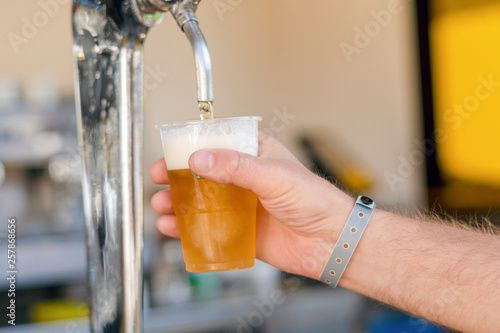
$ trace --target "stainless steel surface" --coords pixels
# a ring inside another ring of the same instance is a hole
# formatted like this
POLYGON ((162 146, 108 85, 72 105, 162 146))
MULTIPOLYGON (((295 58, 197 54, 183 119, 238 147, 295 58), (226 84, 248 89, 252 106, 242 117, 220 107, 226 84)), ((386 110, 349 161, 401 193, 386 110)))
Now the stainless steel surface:
POLYGON ((92 332, 140 332, 142 328, 142 259, 143 235, 142 206, 142 51, 144 38, 150 25, 154 24, 154 19, 147 16, 137 17, 135 3, 127 0, 113 1, 85 0, 75 0, 73 6, 74 54, 77 74, 76 91, 79 136, 83 165, 83 176, 82 181, 87 238, 88 276, 90 290, 91 328, 92 332))
POLYGON ((76 83, 77 122, 82 160, 82 182, 86 227, 86 239, 90 296, 91 332, 142 332, 142 260, 143 234, 142 153, 142 87, 143 45, 148 29, 160 21, 162 11, 170 10, 187 35, 195 52, 199 101, 213 101, 210 59, 206 43, 193 14, 199 1, 139 0, 73 0, 73 24, 76 83))
POLYGON ((158 12, 158 11, 165 12, 169 10, 171 5, 177 1, 178 0, 137 0, 137 5, 140 12, 152 14, 158 12))
POLYGON ((170 11, 179 26, 185 33, 192 47, 195 59, 197 80, 198 102, 208 103, 206 102, 213 102, 213 90, 212 77, 211 60, 210 55, 206 41, 199 27, 195 13, 200 0, 137 0, 137 7, 141 13, 140 16, 144 13, 153 13, 157 10, 166 11, 170 11))
POLYGON ((199 0, 181 0, 170 7, 170 11, 181 29, 184 31, 192 47, 195 60, 197 82, 198 102, 202 103, 213 102, 213 93, 212 74, 210 52, 209 54, 208 46, 199 26, 195 13, 199 0))
POLYGON ((213 102, 214 99, 213 94, 212 75, 210 55, 207 44, 197 22, 195 21, 188 21, 183 25, 183 29, 191 44, 195 59, 198 93, 198 102, 213 102))
POLYGON ((199 1, 193 0, 178 0, 170 9, 171 13, 181 29, 183 29, 183 26, 189 21, 193 21, 198 22, 195 13, 199 1))

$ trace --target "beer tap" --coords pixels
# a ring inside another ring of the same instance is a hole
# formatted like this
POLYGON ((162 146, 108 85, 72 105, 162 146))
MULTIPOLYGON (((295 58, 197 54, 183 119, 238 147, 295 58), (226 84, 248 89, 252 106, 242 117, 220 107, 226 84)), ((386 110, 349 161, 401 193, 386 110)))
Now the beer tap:
POLYGON ((84 201, 89 290, 90 324, 92 332, 142 332, 142 285, 143 211, 142 169, 143 151, 142 110, 143 44, 149 29, 160 22, 164 12, 170 11, 190 42, 194 52, 195 58, 200 109, 212 111, 213 94, 210 55, 204 38, 198 25, 195 13, 199 1, 189 0, 74 0, 72 14, 74 42, 73 47, 75 63, 75 89, 78 131, 82 160, 82 184, 84 201))
POLYGON ((197 18, 195 14, 199 0, 182 0, 178 1, 158 0, 138 0, 142 12, 147 13, 152 13, 156 10, 165 11, 170 11, 172 15, 181 29, 185 34, 189 41, 193 50, 195 61, 197 81, 197 92, 199 107, 203 117, 205 112, 211 116, 213 104, 213 90, 212 79, 211 60, 210 55, 206 41, 199 27, 197 18))

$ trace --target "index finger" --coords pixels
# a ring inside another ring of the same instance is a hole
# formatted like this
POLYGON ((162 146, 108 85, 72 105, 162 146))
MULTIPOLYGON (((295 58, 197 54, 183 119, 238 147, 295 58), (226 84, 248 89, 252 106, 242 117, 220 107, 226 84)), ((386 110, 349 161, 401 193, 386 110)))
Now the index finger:
POLYGON ((165 160, 162 158, 154 163, 151 168, 150 175, 152 180, 157 184, 169 184, 169 181, 166 167, 165 160))

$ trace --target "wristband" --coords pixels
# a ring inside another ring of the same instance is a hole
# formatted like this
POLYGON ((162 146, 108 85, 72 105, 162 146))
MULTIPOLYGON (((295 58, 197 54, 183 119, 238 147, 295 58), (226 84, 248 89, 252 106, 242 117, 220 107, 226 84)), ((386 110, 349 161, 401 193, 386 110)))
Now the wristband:
POLYGON ((331 255, 324 268, 319 280, 335 288, 337 285, 363 233, 376 206, 373 200, 364 196, 359 196, 356 201, 355 205, 345 226, 335 245, 331 255))

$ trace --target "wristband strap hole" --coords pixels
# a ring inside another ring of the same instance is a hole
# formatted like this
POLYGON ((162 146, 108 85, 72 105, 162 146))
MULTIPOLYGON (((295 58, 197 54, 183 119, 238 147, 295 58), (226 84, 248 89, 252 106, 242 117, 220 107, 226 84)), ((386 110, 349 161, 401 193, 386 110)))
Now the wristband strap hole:
POLYGON ((336 262, 339 264, 343 263, 341 262, 343 261, 339 258, 336 258, 336 262))
POLYGON ((343 247, 345 248, 343 249, 348 249, 349 248, 349 244, 348 243, 344 243, 343 247))
POLYGON ((357 231, 358 230, 354 227, 352 227, 351 230, 352 233, 356 233, 357 231))
POLYGON ((360 218, 364 217, 364 215, 361 211, 358 215, 360 218))
POLYGON ((332 270, 328 273, 330 273, 330 275, 334 276, 335 274, 336 273, 332 270))

